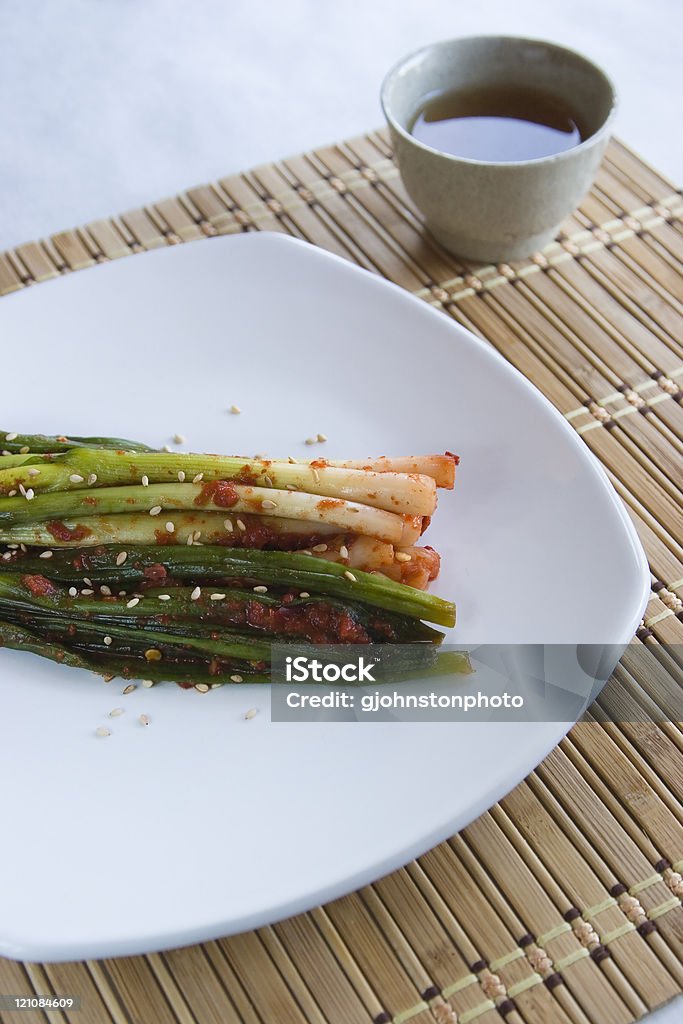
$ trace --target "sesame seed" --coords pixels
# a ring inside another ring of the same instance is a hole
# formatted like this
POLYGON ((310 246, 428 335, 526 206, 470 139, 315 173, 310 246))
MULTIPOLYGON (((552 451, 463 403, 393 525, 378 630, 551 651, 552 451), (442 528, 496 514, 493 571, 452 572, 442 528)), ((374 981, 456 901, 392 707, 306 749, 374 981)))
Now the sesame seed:
POLYGON ((225 599, 226 595, 227 594, 221 593, 214 593, 210 595, 210 599, 213 601, 217 601, 225 599))
POLYGON ((173 534, 175 531, 175 526, 173 522, 169 521, 165 523, 165 529, 169 534, 173 534))
POLYGON ((347 570, 347 571, 344 572, 344 576, 349 580, 353 582, 357 582, 357 578, 354 574, 347 570))
POLYGON ((317 468, 313 467, 312 466, 311 470, 315 483, 318 484, 320 483, 320 477, 317 468))
POLYGON ((176 433, 173 438, 174 443, 179 445, 185 443, 186 439, 182 434, 176 433))
POLYGON ((210 683, 210 688, 213 689, 219 688, 223 686, 225 684, 222 682, 215 682, 211 684, 210 683))
POLYGON ((190 533, 187 538, 186 542, 187 546, 192 546, 193 542, 193 537, 192 533, 190 533))
POLYGON ((398 551, 395 554, 395 560, 399 562, 408 562, 412 560, 412 556, 406 552, 398 551))
POLYGON ((302 591, 304 592, 300 592, 299 597, 301 599, 307 598, 311 597, 309 592, 302 591))
POLYGON ((246 527, 244 523, 241 519, 237 519, 237 525, 238 529, 242 531, 246 531, 246 527))
POLYGON ((109 713, 109 717, 114 718, 124 714, 124 709, 119 707, 112 709, 109 713))
POLYGON ((40 470, 34 467, 30 467, 28 470, 28 475, 32 477, 34 477, 40 475, 40 470))
POLYGON ((202 471, 194 476, 193 481, 192 479, 193 484, 196 484, 202 481, 204 475, 202 471))
POLYGON ((239 683, 243 682, 243 678, 242 676, 238 674, 234 674, 229 677, 232 682, 239 683))
POLYGON ((193 533, 193 539, 195 543, 198 541, 202 534, 202 530, 195 530, 193 533))
MULTIPOLYGON (((230 407, 230 413, 237 415, 241 413, 241 408, 234 404, 230 407)), ((7 439, 11 439, 9 436, 9 434, 7 439)))
POLYGON ((325 434, 319 433, 317 435, 317 441, 321 443, 323 443, 327 441, 327 437, 325 434))
POLYGON ((264 460, 266 457, 265 453, 257 453, 254 455, 254 459, 259 460, 264 460))
POLYGON ((29 501, 33 500, 35 496, 34 492, 32 488, 30 488, 26 490, 25 497, 27 501, 29 501))
POLYGON ((127 695, 131 693, 136 689, 136 685, 132 683, 131 683, 124 687, 124 688, 122 692, 123 695, 127 695))
POLYGON ((308 549, 302 549, 299 554, 310 556, 312 556, 312 551, 308 549))
POLYGON ((72 586, 72 587, 69 588, 68 593, 70 597, 76 597, 78 592, 76 588, 72 586))
POLYGON ((118 596, 121 597, 125 597, 126 595, 126 591, 124 590, 122 590, 118 592, 118 596))
POLYGON ((93 586, 92 580, 84 576, 83 581, 86 585, 86 586, 91 587, 93 586))
POLYGON ((166 444, 162 446, 162 451, 169 453, 172 451, 171 447, 166 444))
POLYGON ((20 455, 21 454, 25 454, 29 453, 30 449, 29 446, 25 445, 27 446, 22 446, 19 450, 20 455))
POLYGON ((27 553, 27 549, 26 545, 22 542, 21 544, 20 542, 20 549, 23 553, 27 553))
POLYGON ((145 679, 141 681, 141 685, 145 688, 150 688, 154 686, 155 685, 155 681, 150 679, 145 679))
POLYGON ((316 439, 312 437, 310 437, 305 440, 305 444, 308 445, 312 445, 316 443, 316 439))
POLYGON ((53 551, 51 550, 48 550, 41 552, 42 553, 38 556, 42 559, 48 559, 53 557, 53 551))
POLYGON ((208 684, 204 683, 197 683, 194 687, 198 692, 203 693, 207 693, 210 688, 208 684))
POLYGON ((256 708, 251 708, 245 713, 244 720, 250 720, 254 718, 258 713, 256 708))
POLYGON ((183 470, 179 470, 177 475, 178 479, 181 483, 185 481, 185 473, 183 470))
POLYGON ((269 475, 265 474, 263 480, 264 478, 264 483, 269 487, 274 487, 272 479, 269 475))
POLYGON ((96 473, 90 473, 87 479, 87 482, 89 486, 91 486, 96 483, 98 478, 96 473))
POLYGON ((285 486, 287 490, 292 491, 297 491, 298 488, 295 485, 291 484, 286 484, 285 486))
POLYGON ((128 608, 132 608, 138 605, 140 601, 140 598, 136 597, 135 597, 128 601, 126 607, 128 608))
POLYGON ((105 636, 103 641, 106 646, 111 646, 113 642, 113 638, 112 637, 107 635, 108 636, 105 636))
POLYGON ((268 592, 268 590, 267 586, 262 585, 258 585, 253 588, 254 592, 263 594, 268 592))
POLYGON ((147 475, 146 474, 141 477, 141 483, 143 487, 147 487, 149 484, 149 479, 147 475))
POLYGON ((2 450, 0 454, 1 454, 4 456, 8 456, 12 454, 10 451, 5 449, 6 450, 2 450))
POLYGON ((95 731, 95 735, 100 738, 107 737, 111 735, 111 731, 107 728, 103 726, 99 726, 95 731))
POLYGON ((326 543, 320 543, 312 547, 313 552, 324 552, 328 550, 328 547, 326 543))
POLYGON ((225 529, 229 532, 233 532, 233 525, 231 520, 229 519, 225 519, 223 524, 225 529))
POLYGON ((288 462, 291 464, 298 464, 298 463, 297 459, 291 456, 288 456, 288 462))
POLYGON ((75 483, 80 483, 84 481, 84 477, 79 474, 71 474, 69 478, 70 482, 75 483))
POLYGON ((127 557, 127 551, 122 551, 117 554, 116 561, 116 566, 120 566, 126 561, 127 557))
POLYGON ((6 434, 5 439, 8 442, 15 440, 18 436, 16 432, 11 432, 6 434))
POLYGON ((160 514, 163 508, 159 505, 157 505, 150 508, 149 513, 150 516, 155 516, 160 514))
POLYGON ((26 495, 26 489, 22 483, 20 483, 19 486, 19 490, 22 496, 25 497, 26 495))
POLYGON ((145 659, 149 662, 157 662, 161 660, 162 656, 160 651, 156 649, 151 648, 145 651, 145 659))
POLYGON ((19 545, 16 543, 8 543, 7 546, 9 549, 14 550, 18 549, 19 545))
POLYGON ((194 601, 198 600, 201 595, 201 589, 198 585, 197 587, 195 587, 190 596, 190 599, 194 601))
POLYGON ((104 596, 111 596, 111 589, 106 585, 101 585, 100 588, 100 593, 104 596))
POLYGON ((158 595, 158 600, 165 601, 167 601, 171 599, 171 595, 167 594, 160 594, 162 595, 158 595))
POLYGON ((341 557, 341 558, 346 559, 349 557, 349 553, 348 549, 345 545, 341 545, 339 549, 339 553, 341 557))
POLYGON ((141 714, 138 719, 139 724, 143 726, 148 726, 151 720, 149 716, 145 714, 141 714))
POLYGON ((266 499, 262 501, 262 508, 266 508, 270 509, 277 508, 277 503, 270 499, 266 499))
POLYGON ((11 497, 15 496, 17 493, 16 489, 13 489, 8 492, 8 496, 11 497))
POLYGON ((94 590, 90 588, 85 588, 81 590, 81 595, 84 596, 91 596, 94 594, 94 590))
POLYGON ((12 557, 10 552, 5 552, 2 556, 3 560, 8 561, 9 561, 12 557))

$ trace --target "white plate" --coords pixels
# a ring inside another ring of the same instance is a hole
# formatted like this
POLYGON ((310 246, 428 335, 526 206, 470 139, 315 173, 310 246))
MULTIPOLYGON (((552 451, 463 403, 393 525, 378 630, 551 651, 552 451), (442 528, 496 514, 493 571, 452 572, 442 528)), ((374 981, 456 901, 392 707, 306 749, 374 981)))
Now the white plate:
MULTIPOLYGON (((444 496, 428 538, 444 556, 437 591, 458 600, 458 642, 627 642, 638 625, 648 593, 645 557, 623 507, 586 446, 540 394, 489 348, 451 320, 394 286, 318 249, 278 235, 248 234, 163 250, 109 264, 5 298, 0 304, 3 371, 1 426, 9 430, 122 435, 161 445, 180 431, 192 450, 302 455, 357 456, 455 450, 463 457, 455 492, 444 496), (303 439, 322 430, 330 439, 324 447, 309 449, 303 439), (233 402, 244 409, 240 417, 226 412, 233 402)), ((520 780, 566 732, 567 723, 466 724, 270 724, 267 690, 228 686, 205 696, 169 685, 121 696, 122 686, 24 654, 2 650, 0 657, 0 767, 3 837, 0 853, 0 954, 16 958, 52 960, 127 954, 180 945, 261 925, 349 891, 395 868, 465 825, 520 780), (93 729, 107 721, 113 736, 96 740, 93 729), (148 729, 135 723, 141 711, 153 718, 148 729), (106 720, 114 706, 125 706, 125 716, 106 720), (243 713, 254 705, 260 714, 246 722, 243 713)))

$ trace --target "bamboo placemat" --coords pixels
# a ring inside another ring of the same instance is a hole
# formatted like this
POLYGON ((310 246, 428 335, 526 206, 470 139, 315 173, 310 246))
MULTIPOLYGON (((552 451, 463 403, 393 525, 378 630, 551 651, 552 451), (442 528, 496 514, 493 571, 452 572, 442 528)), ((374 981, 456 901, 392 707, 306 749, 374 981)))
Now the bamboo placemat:
POLYGON ((604 715, 629 704, 663 717, 651 695, 680 684, 681 655, 673 645, 683 643, 683 522, 681 507, 683 280, 683 200, 675 187, 618 141, 612 141, 592 191, 552 245, 531 259, 494 267, 457 262, 423 233, 418 215, 403 189, 384 133, 373 134, 237 175, 131 212, 0 254, 0 294, 134 252, 216 235, 263 229, 290 233, 322 246, 393 280, 487 339, 546 394, 601 460, 638 528, 650 560, 653 593, 637 638, 586 722, 580 724, 527 780, 459 835, 370 887, 293 919, 230 939, 143 957, 54 965, 0 961, 0 993, 77 994, 83 1002, 79 1013, 23 1012, 23 1024, 51 1021, 78 1024, 405 1024, 493 1024, 502 1017, 510 1024, 625 1024, 683 991, 683 738, 679 722, 610 724, 604 715), (637 655, 643 644, 653 653, 647 673, 637 655))

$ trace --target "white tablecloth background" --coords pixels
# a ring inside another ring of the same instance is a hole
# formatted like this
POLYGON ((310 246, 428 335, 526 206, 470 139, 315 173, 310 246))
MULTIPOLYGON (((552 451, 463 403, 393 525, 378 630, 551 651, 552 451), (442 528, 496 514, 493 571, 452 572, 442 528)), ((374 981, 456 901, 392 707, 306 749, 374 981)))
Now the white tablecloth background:
MULTIPOLYGON (((680 111, 681 39, 683 35, 683 2, 676 0, 488 0, 484 3, 442 0, 291 0, 265 3, 252 0, 0 0, 0 249, 119 211, 239 169, 359 133, 382 122, 377 92, 384 72, 405 53, 435 39, 465 34, 505 32, 550 38, 578 48, 603 65, 616 83, 622 101, 616 131, 677 182, 683 182, 683 136, 680 111)), ((653 1024, 672 1024, 683 1016, 683 1000, 650 1018, 653 1024)))

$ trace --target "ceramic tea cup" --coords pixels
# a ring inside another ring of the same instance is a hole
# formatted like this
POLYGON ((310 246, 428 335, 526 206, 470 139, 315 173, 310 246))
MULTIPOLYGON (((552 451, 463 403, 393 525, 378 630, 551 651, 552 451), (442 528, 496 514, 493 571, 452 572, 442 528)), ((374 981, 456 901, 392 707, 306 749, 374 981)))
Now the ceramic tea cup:
POLYGON ((529 256, 551 242, 566 216, 574 210, 591 185, 609 138, 616 108, 616 91, 605 73, 585 57, 569 49, 545 41, 505 36, 481 36, 441 41, 425 47, 401 60, 387 75, 381 87, 381 104, 390 129, 395 155, 405 187, 420 210, 431 233, 450 252, 473 260, 497 263, 529 256), (582 128, 582 142, 564 151, 534 159, 498 162, 455 156, 423 144, 410 133, 416 116, 430 97, 460 90, 507 89, 537 90, 573 110, 582 128))

